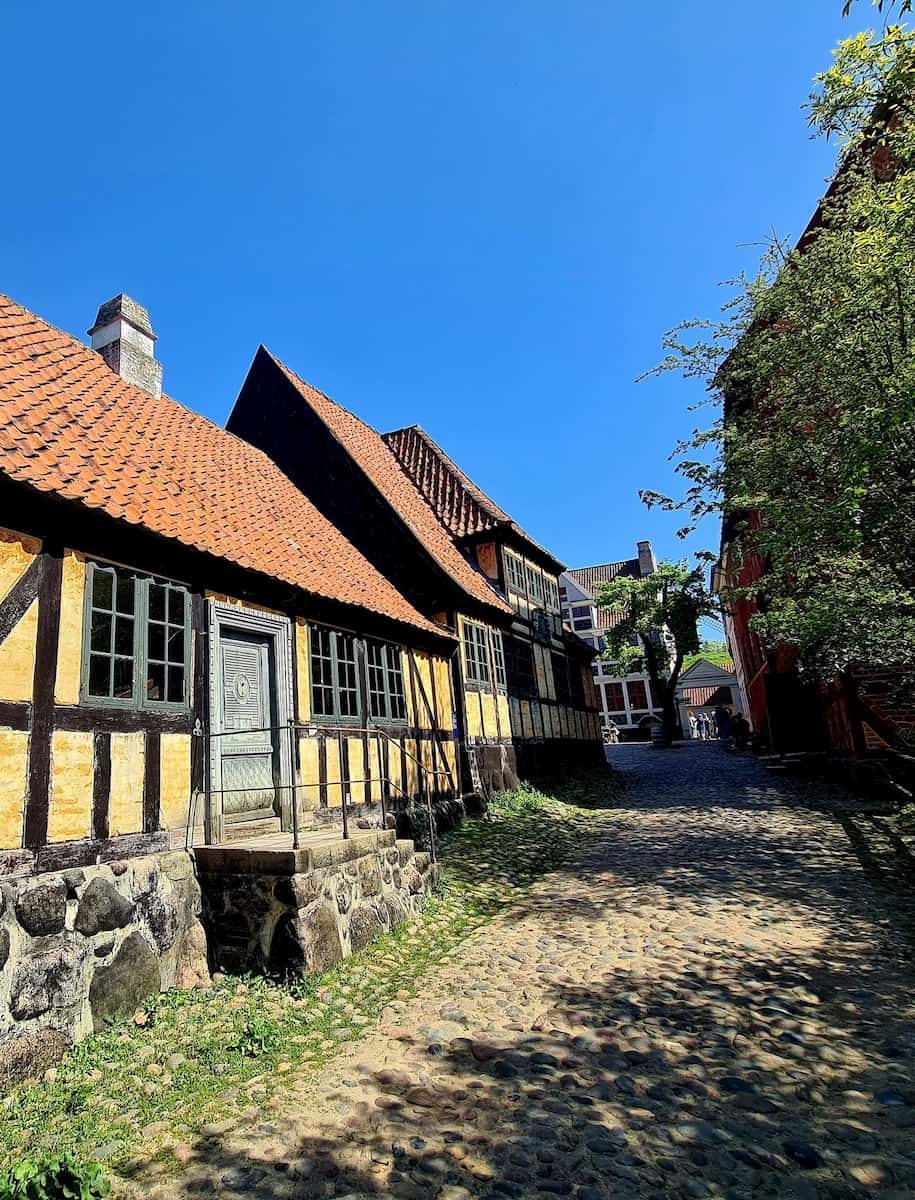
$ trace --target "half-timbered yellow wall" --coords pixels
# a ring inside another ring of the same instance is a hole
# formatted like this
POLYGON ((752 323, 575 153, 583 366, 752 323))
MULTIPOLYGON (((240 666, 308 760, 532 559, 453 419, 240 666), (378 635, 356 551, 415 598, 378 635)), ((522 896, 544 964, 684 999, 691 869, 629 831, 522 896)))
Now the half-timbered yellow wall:
MULTIPOLYGON (((504 690, 497 687, 494 679, 490 679, 489 685, 472 684, 467 681, 464 654, 465 617, 458 613, 457 621, 462 659, 461 677, 463 694, 462 699, 466 720, 466 735, 468 739, 510 739, 509 714, 507 696, 504 690)), ((473 617, 473 623, 484 627, 490 635, 500 633, 494 627, 473 617)))
MULTIPOLYGON (((0 715, 0 848, 18 848, 22 842, 28 767, 28 732, 5 725, 0 715)), ((35 599, 0 647, 0 701, 30 702, 32 697, 38 605, 35 599)), ((41 548, 39 541, 11 531, 0 530, 0 601, 4 600, 29 569, 41 548)))
MULTIPOLYGON (((195 747, 188 716, 187 731, 160 729, 117 728, 118 710, 80 705, 86 572, 86 557, 67 548, 61 560, 59 630, 52 669, 53 709, 47 794, 47 843, 88 841, 99 836, 93 828, 94 794, 100 769, 96 733, 103 733, 109 756, 108 839, 142 833, 149 737, 155 737, 158 747, 159 827, 171 833, 173 843, 184 842, 192 797, 192 763, 195 747)), ((403 790, 417 797, 424 782, 417 762, 450 774, 437 776, 433 790, 448 793, 456 787, 452 702, 447 659, 403 646, 402 655, 408 717, 403 727, 391 731, 393 741, 376 734, 325 737, 327 801, 330 807, 339 808, 342 777, 354 781, 349 788, 351 802, 380 801, 384 770, 400 786, 390 789, 394 798, 403 790), (341 772, 341 749, 348 771, 341 772)), ((40 599, 29 602, 0 642, 0 850, 18 850, 23 846, 28 797, 30 741, 40 599)), ((319 726, 311 724, 308 627, 304 617, 294 618, 294 657, 298 721, 311 728, 300 732, 300 768, 302 809, 319 806, 319 726)), ((0 528, 0 605, 18 585, 18 595, 29 595, 26 572, 36 573, 41 544, 37 539, 0 528)), ((194 810, 198 841, 204 812, 200 803, 194 810)), ((210 592, 208 599, 241 605, 236 599, 210 592)), ((197 655, 196 634, 192 632, 191 664, 197 655)))

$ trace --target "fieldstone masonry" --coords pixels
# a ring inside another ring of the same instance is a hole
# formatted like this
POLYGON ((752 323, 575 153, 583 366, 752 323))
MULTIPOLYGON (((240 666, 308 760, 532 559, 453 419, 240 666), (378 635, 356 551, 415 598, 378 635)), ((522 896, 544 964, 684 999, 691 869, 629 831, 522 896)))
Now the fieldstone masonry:
POLYGON ((200 920, 201 898, 190 853, 174 852, 0 883, 0 1085, 10 1083, 55 1061, 67 1044, 102 1028, 107 1019, 132 1011, 142 999, 163 989, 193 987, 209 981, 206 940, 200 920))
POLYGON ((196 851, 204 898, 204 919, 208 927, 215 962, 223 969, 233 971, 268 969, 301 973, 322 972, 351 953, 361 950, 375 937, 419 912, 438 873, 428 854, 416 851, 411 841, 397 840, 394 831, 377 831, 297 851, 253 850, 227 846, 196 851))

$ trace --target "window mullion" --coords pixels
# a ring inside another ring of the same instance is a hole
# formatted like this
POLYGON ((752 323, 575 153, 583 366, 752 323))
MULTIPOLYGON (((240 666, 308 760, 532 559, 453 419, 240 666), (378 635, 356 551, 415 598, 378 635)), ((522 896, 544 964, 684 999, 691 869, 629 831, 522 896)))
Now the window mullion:
POLYGON ((191 698, 190 688, 191 684, 191 643, 192 639, 191 616, 191 594, 185 590, 184 597, 184 684, 182 696, 184 705, 189 705, 191 698))
POLYGON ((337 631, 329 631, 331 667, 331 681, 333 717, 339 724, 340 718, 340 698, 337 651, 337 631))
POLYGON ((395 664, 394 659, 394 647, 388 643, 382 646, 383 682, 385 701, 385 713, 388 720, 394 720, 394 703, 391 685, 395 664))
MULTIPOLYGON (((149 579, 134 578, 134 607, 135 611, 134 628, 134 642, 133 653, 135 670, 134 687, 134 703, 137 708, 146 707, 146 698, 144 694, 148 674, 147 651, 148 638, 146 634, 147 624, 149 579)), ((167 666, 166 669, 166 680, 164 684, 167 693, 167 666)))

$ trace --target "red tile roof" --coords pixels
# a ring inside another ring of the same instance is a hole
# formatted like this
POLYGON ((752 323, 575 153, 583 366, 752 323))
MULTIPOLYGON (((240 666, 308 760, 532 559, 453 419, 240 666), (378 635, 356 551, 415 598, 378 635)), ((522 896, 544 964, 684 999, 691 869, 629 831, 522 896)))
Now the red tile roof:
POLYGON ((0 294, 0 470, 10 478, 98 510, 221 559, 323 597, 359 607, 440 636, 449 635, 420 614, 369 563, 262 452, 164 395, 156 398, 120 379, 97 353, 0 294))
POLYGON ((513 613, 511 609, 482 574, 466 559, 442 527, 426 501, 402 469, 395 455, 378 432, 355 415, 303 380, 272 354, 272 359, 293 385, 299 395, 311 408, 428 553, 466 594, 504 615, 513 613))
POLYGON ((420 426, 415 425, 385 434, 384 439, 448 532, 457 539, 496 529, 509 530, 531 550, 533 557, 548 560, 549 565, 558 575, 564 568, 563 564, 536 542, 502 509, 473 482, 420 426))

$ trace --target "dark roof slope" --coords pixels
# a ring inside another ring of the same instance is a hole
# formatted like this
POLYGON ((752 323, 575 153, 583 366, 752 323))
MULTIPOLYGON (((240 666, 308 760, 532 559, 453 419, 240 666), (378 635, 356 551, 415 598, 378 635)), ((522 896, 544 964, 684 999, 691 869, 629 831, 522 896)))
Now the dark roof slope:
POLYGON ((473 482, 420 426, 414 425, 382 435, 384 439, 444 527, 454 538, 459 539, 494 530, 510 530, 531 552, 532 556, 559 573, 564 569, 563 564, 530 537, 517 523, 473 482))
POLYGON ((566 574, 582 587, 593 594, 595 586, 602 582, 609 582, 620 576, 631 576, 637 578, 642 577, 638 558, 617 561, 593 566, 566 570, 566 574))
MULTIPOLYGON (((593 596, 598 583, 609 582, 621 576, 641 577, 639 558, 635 558, 569 570, 564 573, 593 596)), ((599 608, 597 612, 597 629, 609 629, 619 623, 620 615, 610 610, 599 608)))
POLYGON ((465 557, 444 530, 421 494, 401 468, 397 458, 377 431, 352 413, 306 382, 274 356, 269 356, 289 380, 303 401, 307 403, 413 535, 450 578, 469 596, 505 615, 513 612, 484 576, 465 557))
POLYGON ((447 634, 425 618, 359 553, 262 452, 164 395, 157 398, 119 378, 97 353, 0 294, 0 472, 43 492, 57 495, 318 596, 359 607, 442 637, 447 634))

